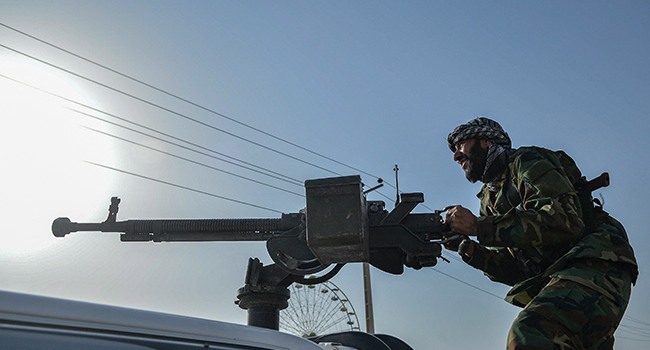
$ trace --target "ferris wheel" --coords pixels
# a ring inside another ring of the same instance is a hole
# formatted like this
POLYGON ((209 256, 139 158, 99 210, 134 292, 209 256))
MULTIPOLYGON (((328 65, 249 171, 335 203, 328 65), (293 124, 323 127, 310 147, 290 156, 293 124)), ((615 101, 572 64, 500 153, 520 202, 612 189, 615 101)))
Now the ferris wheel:
POLYGON ((294 283, 290 288, 289 307, 280 312, 280 329, 286 332, 305 337, 317 336, 322 334, 360 329, 357 315, 347 296, 332 282, 324 282, 316 285, 305 285, 294 283))

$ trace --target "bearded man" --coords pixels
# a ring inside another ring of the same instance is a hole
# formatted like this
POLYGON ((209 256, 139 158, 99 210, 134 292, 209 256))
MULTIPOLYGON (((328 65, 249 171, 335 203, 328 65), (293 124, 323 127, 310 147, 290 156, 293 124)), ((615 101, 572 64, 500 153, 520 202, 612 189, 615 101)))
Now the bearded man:
POLYGON ((511 327, 507 341, 507 349, 613 349, 614 333, 622 318, 630 298, 631 288, 638 275, 637 262, 623 226, 593 201, 588 183, 574 162, 566 153, 538 147, 511 148, 511 139, 498 122, 480 116, 455 128, 446 138, 454 160, 460 164, 470 182, 482 181, 484 185, 478 195, 480 202, 480 216, 476 217, 469 209, 457 206, 447 211, 445 219, 453 232, 468 236, 459 243, 445 245, 449 249, 458 251, 465 262, 481 271, 492 280, 512 286, 506 297, 507 301, 523 308, 511 327))

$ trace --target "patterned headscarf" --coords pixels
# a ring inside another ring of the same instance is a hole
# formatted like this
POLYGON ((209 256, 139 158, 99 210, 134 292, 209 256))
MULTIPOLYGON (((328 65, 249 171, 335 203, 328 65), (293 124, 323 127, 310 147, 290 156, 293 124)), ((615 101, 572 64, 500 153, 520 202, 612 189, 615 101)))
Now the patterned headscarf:
POLYGON ((478 118, 471 120, 465 124, 458 125, 448 136, 447 141, 452 152, 455 152, 455 145, 464 140, 475 138, 480 139, 485 139, 501 145, 507 148, 511 148, 511 139, 498 122, 485 117, 478 117, 478 118))
POLYGON ((487 155, 486 165, 482 176, 481 181, 486 184, 490 191, 497 192, 500 188, 499 174, 501 175, 507 163, 512 144, 510 138, 498 122, 485 117, 479 117, 464 124, 458 126, 448 135, 447 140, 449 147, 453 153, 456 151, 455 147, 459 142, 473 138, 491 140, 487 155))

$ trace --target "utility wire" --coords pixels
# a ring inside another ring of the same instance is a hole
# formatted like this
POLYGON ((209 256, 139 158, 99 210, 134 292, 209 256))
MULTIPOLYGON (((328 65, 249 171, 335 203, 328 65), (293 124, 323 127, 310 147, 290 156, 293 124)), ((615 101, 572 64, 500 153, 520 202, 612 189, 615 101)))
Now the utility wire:
MULTIPOLYGON (((0 73, 0 77, 31 88, 63 100, 83 107, 109 116, 114 118, 160 134, 170 138, 175 139, 206 150, 228 157, 232 159, 236 159, 215 151, 206 148, 191 142, 175 137, 171 135, 146 126, 129 120, 88 105, 66 97, 32 85, 5 75, 0 73)), ((71 108, 67 108, 73 111, 90 116, 89 114, 71 108)), ((391 201, 392 199, 377 190, 377 193, 391 201)), ((237 159, 238 161, 260 168, 260 167, 254 165, 237 159)), ((285 175, 270 171, 273 173, 285 177, 285 175)), ((103 119, 92 116, 94 118, 103 120, 103 119)), ((112 124, 120 126, 118 124, 112 123, 112 124)), ((0 46, 4 46, 1 43, 0 46)), ((296 179, 289 178, 298 181, 296 179)))
MULTIPOLYGON (((156 136, 140 131, 128 127, 93 115, 88 113, 77 110, 72 108, 68 108, 69 110, 103 122, 109 124, 146 136, 153 139, 173 145, 177 147, 191 151, 211 158, 261 174, 267 176, 298 186, 302 186, 301 180, 294 179, 284 175, 276 173, 268 169, 251 164, 215 151, 209 150, 213 152, 229 158, 234 159, 245 164, 264 170, 265 172, 247 167, 243 165, 202 152, 156 136), (281 176, 270 175, 270 173, 276 174, 281 176)), ((187 141, 180 139, 184 142, 195 145, 187 141)))
MULTIPOLYGON (((0 46, 8 50, 77 77, 105 88, 167 112, 198 124, 223 133, 230 136, 284 156, 299 162, 306 164, 335 175, 340 176, 341 174, 334 171, 296 157, 238 135, 188 116, 126 92, 110 86, 54 64, 5 45, 0 43, 0 46)), ((375 178, 379 179, 381 178, 350 166, 298 145, 268 133, 262 130, 240 122, 236 120, 187 100, 145 83, 80 56, 31 36, 1 23, 2 26, 28 36, 44 43, 104 68, 133 80, 191 104, 200 108, 238 123, 269 136, 337 163, 375 178)), ((377 193, 390 200, 391 198, 378 191, 377 193)), ((396 188, 391 183, 385 182, 390 186, 396 188)), ((424 205, 427 209, 432 210, 424 205)))
POLYGON ((447 250, 443 250, 443 252, 447 257, 453 259, 451 260, 455 260, 458 262, 464 263, 464 262, 455 252, 451 252, 447 250))
POLYGON ((83 126, 85 128, 92 131, 126 142, 151 150, 179 159, 198 165, 217 171, 242 179, 266 186, 272 188, 289 193, 302 197, 306 197, 303 194, 284 189, 270 184, 259 181, 243 176, 221 169, 202 163, 180 156, 146 145, 130 140, 108 133, 95 129, 89 127, 83 126))
POLYGON ((230 198, 207 192, 184 186, 142 175, 130 172, 105 165, 89 161, 83 161, 89 164, 104 168, 133 176, 152 181, 164 184, 186 190, 202 194, 221 199, 257 208, 282 214, 283 212, 281 211, 265 207, 242 201, 237 200, 230 198))
POLYGON ((314 167, 327 172, 340 176, 341 174, 331 170, 293 156, 281 151, 227 131, 207 123, 170 109, 118 89, 66 69, 15 49, 9 47, 3 44, 0 44, 1 47, 23 56, 30 58, 41 63, 62 71, 115 92, 172 114, 206 127, 262 148, 294 160, 314 167))
MULTIPOLYGON (((617 332, 619 331, 636 337, 637 338, 633 338, 621 336, 616 336, 617 339, 624 339, 634 341, 646 342, 650 342, 650 336, 647 332, 647 330, 643 331, 639 331, 626 325, 622 324, 620 324, 618 329, 617 332)), ((626 319, 625 315, 623 319, 626 319)))
POLYGON ((499 299, 503 301, 503 298, 499 296, 484 289, 480 288, 462 280, 450 275, 432 267, 431 268, 432 270, 457 281, 484 293, 499 299))
MULTIPOLYGON (((301 184, 300 180, 296 179, 290 177, 270 170, 221 153, 188 141, 143 125, 104 111, 68 98, 51 92, 12 78, 4 75, 0 73, 0 77, 4 78, 29 87, 36 90, 58 98, 111 117, 136 126, 185 143, 193 146, 240 162, 269 172, 296 182, 297 184, 301 184)), ((68 109, 105 122, 136 132, 140 133, 139 131, 120 125, 72 108, 66 107, 68 109)), ((176 144, 157 138, 153 136, 142 133, 153 138, 176 145, 176 144)), ((193 149, 194 152, 202 153, 193 149)), ((179 147, 185 147, 177 145, 179 147)))
MULTIPOLYGON (((273 152, 294 160, 333 174, 338 176, 342 175, 332 170, 331 170, 293 156, 286 153, 219 128, 210 124, 188 116, 126 92, 110 86, 59 66, 0 43, 0 46, 8 50, 39 62, 105 88, 167 112, 206 127, 273 152)), ((181 100, 211 112, 262 133, 314 154, 370 176, 379 179, 378 177, 335 160, 331 158, 315 152, 291 142, 285 140, 263 131, 211 110, 181 98, 181 100)), ((387 182, 388 186, 396 187, 387 182)), ((159 91, 164 91, 157 88, 152 87, 159 91)), ((389 199, 390 198, 378 192, 383 196, 389 199)), ((8 28, 14 30, 13 28, 3 25, 8 28)), ((120 75, 126 76, 121 73, 120 75)), ((169 94, 175 97, 175 95, 169 94)))
MULTIPOLYGON (((265 131, 208 108, 172 93, 140 80, 92 60, 29 34, 2 23, 0 25, 6 28, 49 46, 64 52, 92 64, 107 70, 118 75, 138 83, 198 108, 231 121, 255 131, 310 153, 366 175, 379 179, 380 177, 373 175, 327 156, 304 147, 280 137, 274 135, 265 131)), ((393 184, 387 183, 390 186, 394 188, 393 184)))
MULTIPOLYGON (((170 109, 105 84, 33 56, 0 43, 1 47, 67 73, 128 97, 175 115, 222 133, 276 153, 335 175, 340 176, 341 174, 331 170, 293 156, 262 144, 240 136, 170 109)), ((273 135, 262 130, 241 122, 217 112, 148 84, 88 59, 68 51, 59 47, 0 23, 0 25, 25 35, 38 41, 58 49, 103 68, 132 80, 181 100, 192 105, 220 116, 291 145, 349 168, 380 180, 381 178, 328 157, 286 140, 273 135)), ((389 200, 393 200, 379 191, 377 193, 389 200)), ((391 187, 396 188, 390 182, 385 183, 391 187)), ((432 209, 423 204, 423 206, 431 211, 432 209)))
MULTIPOLYGON (((619 326, 619 330, 636 336, 645 337, 645 339, 637 339, 618 336, 617 338, 630 340, 637 341, 650 342, 650 329, 641 327, 635 327, 627 325, 621 324, 619 326)), ((431 266, 431 269, 441 274, 484 293, 502 300, 504 299, 502 297, 476 286, 450 275, 443 272, 431 266)), ((623 319, 629 321, 639 324, 650 326, 650 323, 625 315, 624 314, 623 319)), ((458 261, 463 262, 460 258, 451 256, 451 258, 458 261)))
MULTIPOLYGON (((215 151, 206 148, 191 142, 175 137, 171 135, 132 121, 104 111, 69 98, 59 95, 13 78, 0 74, 0 77, 4 78, 50 95, 97 112, 110 116, 114 118, 160 134, 170 138, 178 140, 200 148, 205 149, 211 152, 220 154, 220 155, 228 157, 232 159, 237 159, 215 151)), ((377 193, 389 200, 393 199, 378 191, 377 193)), ((236 160, 255 167, 259 167, 250 163, 238 159, 236 160)), ((287 176, 268 170, 273 173, 285 177, 287 176)), ((299 181, 299 180, 291 178, 292 180, 299 181)), ((79 111, 69 108, 74 111, 79 112, 79 111)), ((433 210, 429 208, 425 206, 428 210, 433 210)), ((1 43, 0 46, 5 47, 1 43)), ((264 146, 262 147, 266 148, 268 147, 264 146)), ((310 164, 312 163, 304 162, 310 164)), ((294 158, 294 157, 288 156, 294 158)))
POLYGON ((650 339, 638 339, 632 338, 621 336, 616 336, 616 339, 623 339, 631 341, 648 342, 650 342, 650 339))
MULTIPOLYGON (((44 40, 0 22, 1 26, 68 54, 130 80, 172 97, 208 112, 226 119, 275 139, 330 161, 374 178, 381 180, 378 176, 374 175, 299 145, 255 127, 203 106, 199 104, 133 77, 116 70, 44 40)), ((12 51, 73 75, 134 99, 158 108, 234 137, 290 158, 336 175, 340 176, 341 174, 271 148, 210 125, 140 98, 109 86, 32 56, 4 45, 0 44, 4 48, 12 51)), ((377 193, 389 200, 393 200, 379 191, 377 193)), ((388 182, 384 182, 390 187, 395 188, 397 187, 388 182)), ((434 210, 423 204, 421 205, 432 212, 434 210)))
POLYGON ((645 327, 636 327, 628 325, 621 324, 620 327, 626 329, 626 331, 630 333, 634 333, 635 335, 644 336, 650 339, 650 329, 649 329, 645 327))
POLYGON ((632 322, 639 324, 646 325, 646 326, 650 326, 650 323, 631 317, 626 316, 626 318, 632 322))

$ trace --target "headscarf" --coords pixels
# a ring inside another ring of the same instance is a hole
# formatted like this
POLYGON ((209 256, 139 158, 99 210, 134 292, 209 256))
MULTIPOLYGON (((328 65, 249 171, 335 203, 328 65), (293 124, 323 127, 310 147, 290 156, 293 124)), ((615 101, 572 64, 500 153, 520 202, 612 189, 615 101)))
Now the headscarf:
POLYGON ((499 123, 486 117, 478 117, 478 118, 471 120, 465 124, 458 125, 448 136, 447 139, 448 145, 452 152, 455 152, 455 145, 464 140, 475 138, 480 139, 486 139, 503 146, 507 148, 511 148, 511 141, 507 133, 503 129, 499 123))
POLYGON ((486 165, 481 179, 491 191, 497 191, 500 189, 499 180, 501 174, 507 164, 511 147, 511 139, 498 122, 485 117, 478 117, 464 124, 459 125, 448 135, 447 139, 448 145, 452 152, 456 151, 455 147, 458 143, 472 138, 479 139, 483 139, 491 141, 487 154, 486 165))

